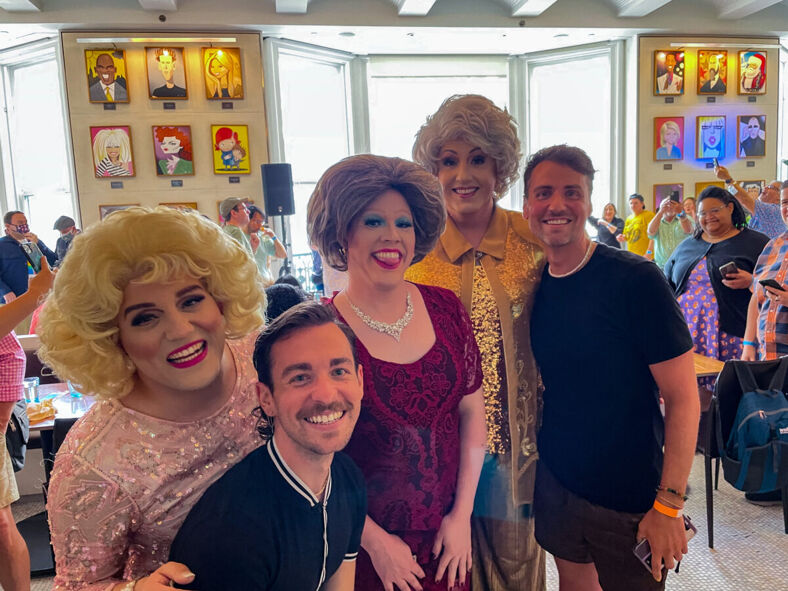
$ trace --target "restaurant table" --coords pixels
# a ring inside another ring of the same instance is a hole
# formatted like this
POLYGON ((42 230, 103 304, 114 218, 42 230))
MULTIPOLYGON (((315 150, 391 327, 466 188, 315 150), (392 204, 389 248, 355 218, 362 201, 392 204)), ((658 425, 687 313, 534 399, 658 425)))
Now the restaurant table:
POLYGON ((697 353, 693 353, 695 373, 697 378, 706 377, 714 377, 718 375, 724 366, 724 362, 715 358, 707 357, 697 353))
MULTIPOLYGON (((32 576, 50 575, 55 571, 49 539, 49 534, 46 511, 43 511, 19 522, 17 526, 28 547, 32 576)), ((94 397, 84 395, 72 396, 66 383, 39 385, 39 401, 52 398, 57 419, 79 419, 94 404, 94 397)), ((30 425, 30 432, 39 432, 44 463, 44 482, 48 483, 55 455, 53 441, 55 418, 53 418, 30 425)))
MULTIPOLYGON (((84 394, 77 398, 75 398, 69 395, 69 389, 67 383, 55 383, 53 384, 44 384, 39 386, 39 400, 44 400, 55 395, 53 399, 53 405, 56 410, 56 417, 60 419, 79 418, 92 406, 95 401, 93 397, 84 394)), ((30 425, 30 431, 36 432, 52 431, 54 427, 54 418, 30 425)))

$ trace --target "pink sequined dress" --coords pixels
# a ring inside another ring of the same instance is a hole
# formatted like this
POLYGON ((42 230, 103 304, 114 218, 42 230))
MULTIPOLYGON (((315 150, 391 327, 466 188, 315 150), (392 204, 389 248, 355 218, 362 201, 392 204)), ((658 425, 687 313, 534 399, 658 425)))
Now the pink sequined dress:
POLYGON ((116 400, 101 400, 71 429, 57 456, 49 489, 48 511, 56 562, 55 590, 107 591, 119 582, 145 577, 166 561, 172 540, 192 507, 208 487, 226 471, 263 442, 255 429, 258 420, 251 413, 258 404, 255 391, 256 374, 252 362, 254 335, 227 343, 235 362, 237 377, 231 396, 223 407, 212 416, 194 422, 180 423, 154 418, 129 409, 116 400))

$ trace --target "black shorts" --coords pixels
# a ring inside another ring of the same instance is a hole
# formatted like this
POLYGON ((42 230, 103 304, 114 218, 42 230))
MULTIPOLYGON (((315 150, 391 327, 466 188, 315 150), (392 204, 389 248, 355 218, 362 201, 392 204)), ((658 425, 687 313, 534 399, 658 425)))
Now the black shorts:
POLYGON ((540 461, 537 471, 534 501, 535 525, 535 536, 539 544, 555 557, 575 563, 594 563, 598 573, 600 584, 605 591, 658 591, 664 589, 666 572, 663 568, 662 582, 656 582, 640 561, 634 555, 638 525, 644 514, 625 513, 605 508, 591 503, 564 488, 540 461))

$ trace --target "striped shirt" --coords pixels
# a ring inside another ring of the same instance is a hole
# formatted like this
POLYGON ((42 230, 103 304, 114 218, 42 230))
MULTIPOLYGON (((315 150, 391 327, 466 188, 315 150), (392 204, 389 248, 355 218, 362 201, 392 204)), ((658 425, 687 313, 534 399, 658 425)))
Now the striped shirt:
POLYGON ((771 240, 765 247, 758 259, 753 274, 753 290, 757 294, 758 310, 758 339, 760 360, 766 360, 775 359, 781 356, 788 355, 788 307, 779 305, 766 297, 765 289, 757 281, 765 279, 773 279, 782 285, 786 284, 786 277, 788 273, 788 231, 771 240))
POLYGON ((14 332, 12 331, 0 339, 0 402, 15 402, 23 397, 23 382, 26 364, 25 354, 14 332))

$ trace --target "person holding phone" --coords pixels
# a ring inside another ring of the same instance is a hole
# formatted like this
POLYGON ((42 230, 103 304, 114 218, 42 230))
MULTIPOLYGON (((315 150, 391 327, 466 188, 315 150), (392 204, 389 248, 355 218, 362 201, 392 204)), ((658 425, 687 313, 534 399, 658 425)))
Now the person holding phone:
POLYGON ((678 199, 678 192, 674 191, 670 196, 663 199, 656 214, 649 224, 647 230, 648 236, 654 243, 654 261, 662 270, 675 247, 692 233, 692 224, 684 212, 678 199))
POLYGON ((50 267, 54 267, 58 256, 46 246, 35 234, 30 231, 24 212, 14 210, 6 213, 4 217, 5 229, 5 236, 0 239, 0 294, 3 298, 5 303, 9 303, 28 290, 28 260, 23 250, 23 243, 31 243, 42 255, 46 257, 50 267))
MULTIPOLYGON (((744 210, 737 200, 724 189, 709 185, 698 198, 698 225, 693 236, 678 245, 665 266, 665 273, 675 292, 693 339, 695 352, 721 360, 738 359, 741 354, 753 270, 759 255, 768 241, 768 236, 747 228, 744 210)), ((708 403, 715 378, 702 378, 699 382, 701 400, 708 403)))
MULTIPOLYGON (((758 359, 763 360, 771 360, 788 354, 788 230, 768 243, 757 260, 753 274, 753 292, 749 304, 741 359, 751 361, 758 359)), ((788 183, 784 183, 781 193, 780 208, 783 221, 788 227, 788 183)))

